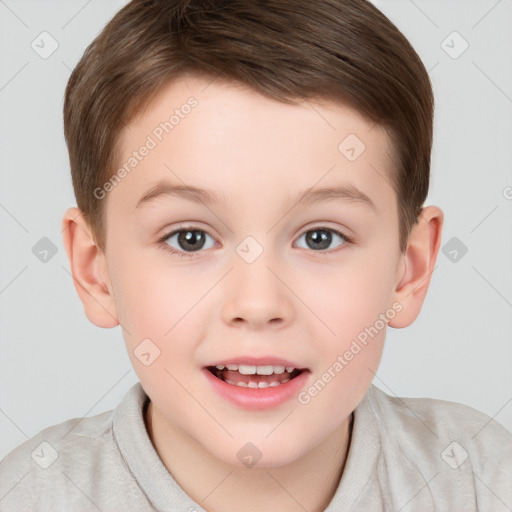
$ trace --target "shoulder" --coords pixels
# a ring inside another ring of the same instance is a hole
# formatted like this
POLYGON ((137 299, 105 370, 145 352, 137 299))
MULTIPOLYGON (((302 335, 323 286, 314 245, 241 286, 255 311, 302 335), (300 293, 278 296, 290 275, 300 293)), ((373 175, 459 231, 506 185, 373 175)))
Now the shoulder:
POLYGON ((486 414, 470 406, 461 403, 437 399, 392 396, 373 385, 369 391, 369 405, 377 420, 405 431, 412 435, 423 439, 427 433, 441 440, 460 440, 484 452, 493 449, 498 445, 506 449, 512 449, 512 433, 497 421, 486 414))
POLYGON ((384 453, 389 459, 400 455, 407 465, 426 477, 432 478, 433 488, 438 487, 440 493, 463 493, 474 496, 474 500, 483 508, 487 505, 494 510, 500 510, 504 503, 512 507, 512 433, 497 421, 484 413, 464 404, 437 399, 391 396, 372 384, 366 397, 366 405, 378 429, 384 453))
POLYGON ((0 497, 4 497, 0 503, 0 510, 11 510, 8 505, 16 506, 12 510, 23 510, 42 505, 39 501, 45 490, 50 487, 59 487, 66 479, 69 471, 73 473, 73 465, 79 465, 84 469, 91 464, 93 460, 99 460, 111 453, 112 419, 112 410, 87 418, 73 418, 59 424, 46 428, 11 451, 0 462, 0 497))
POLYGON ((14 449, 0 461, 0 512, 39 510, 61 510, 64 505, 70 509, 89 510, 92 500, 107 505, 114 499, 116 504, 126 504, 125 510, 130 510, 134 502, 139 503, 139 498, 127 465, 118 446, 114 431, 116 421, 124 424, 133 420, 126 413, 126 409, 132 409, 136 415, 143 396, 139 385, 134 385, 116 408, 91 417, 75 418, 46 428, 14 449))

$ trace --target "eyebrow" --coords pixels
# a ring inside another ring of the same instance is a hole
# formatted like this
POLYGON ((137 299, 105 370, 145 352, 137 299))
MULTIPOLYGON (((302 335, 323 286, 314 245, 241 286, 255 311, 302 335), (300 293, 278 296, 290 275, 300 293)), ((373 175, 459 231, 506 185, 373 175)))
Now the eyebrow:
MULTIPOLYGON (((171 197, 185 199, 194 202, 207 205, 212 205, 220 203, 227 203, 227 199, 225 195, 219 195, 212 191, 188 185, 177 185, 164 181, 158 183, 148 190, 138 201, 135 208, 138 208, 153 201, 158 198, 171 197)), ((364 193, 353 185, 349 184, 318 188, 311 187, 289 197, 289 202, 295 206, 292 207, 302 207, 323 201, 335 199, 343 199, 348 201, 360 203, 369 207, 377 213, 377 209, 373 201, 364 193)))

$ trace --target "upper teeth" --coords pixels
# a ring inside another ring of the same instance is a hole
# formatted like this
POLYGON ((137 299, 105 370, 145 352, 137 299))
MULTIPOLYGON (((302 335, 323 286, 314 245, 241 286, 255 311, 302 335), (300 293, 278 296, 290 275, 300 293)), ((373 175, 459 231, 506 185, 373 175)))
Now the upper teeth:
POLYGON ((220 370, 224 370, 225 369, 239 371, 239 373, 246 375, 251 375, 256 374, 261 375, 282 374, 285 370, 290 374, 294 369, 294 367, 276 366, 269 365, 265 366, 239 365, 227 364, 229 365, 220 365, 220 364, 215 367, 220 370))

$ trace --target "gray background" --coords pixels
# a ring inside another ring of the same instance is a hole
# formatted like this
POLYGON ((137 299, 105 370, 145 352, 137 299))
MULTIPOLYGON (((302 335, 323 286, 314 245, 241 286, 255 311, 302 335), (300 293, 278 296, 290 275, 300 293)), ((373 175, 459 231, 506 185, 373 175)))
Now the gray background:
MULTIPOLYGON (((512 214, 512 90, 512 2, 508 0, 378 0, 374 3, 399 27, 417 50, 430 74, 436 98, 436 111, 431 190, 427 204, 436 204, 445 211, 444 252, 439 255, 423 310, 414 325, 404 330, 389 329, 383 359, 374 383, 390 395, 439 398, 468 404, 490 415, 512 431, 512 214), (470 47, 459 55, 466 40, 470 47)), ((111 330, 96 327, 87 320, 72 281, 61 235, 61 219, 65 208, 75 205, 62 126, 63 93, 70 73, 87 46, 125 0, 74 0, 56 1, 0 0, 0 220, 1 226, 0 307, 0 457, 44 428, 74 417, 90 416, 113 408, 137 379, 126 353, 119 326, 111 330), (32 251, 43 236, 51 240, 57 252, 44 263, 32 251), (59 46, 45 59, 30 46, 34 40, 39 52, 51 50, 51 38, 39 35, 46 30, 59 46)))

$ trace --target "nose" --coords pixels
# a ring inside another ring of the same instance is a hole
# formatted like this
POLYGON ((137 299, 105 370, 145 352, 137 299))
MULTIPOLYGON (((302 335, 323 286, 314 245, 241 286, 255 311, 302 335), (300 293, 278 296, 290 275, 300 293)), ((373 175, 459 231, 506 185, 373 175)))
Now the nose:
POLYGON ((223 297, 222 314, 224 322, 232 326, 241 326, 245 325, 253 329, 259 329, 271 327, 282 328, 291 323, 293 314, 292 293, 286 285, 286 278, 274 259, 271 259, 270 254, 264 251, 256 260, 250 263, 237 255, 234 261, 234 267, 225 280, 223 297))

